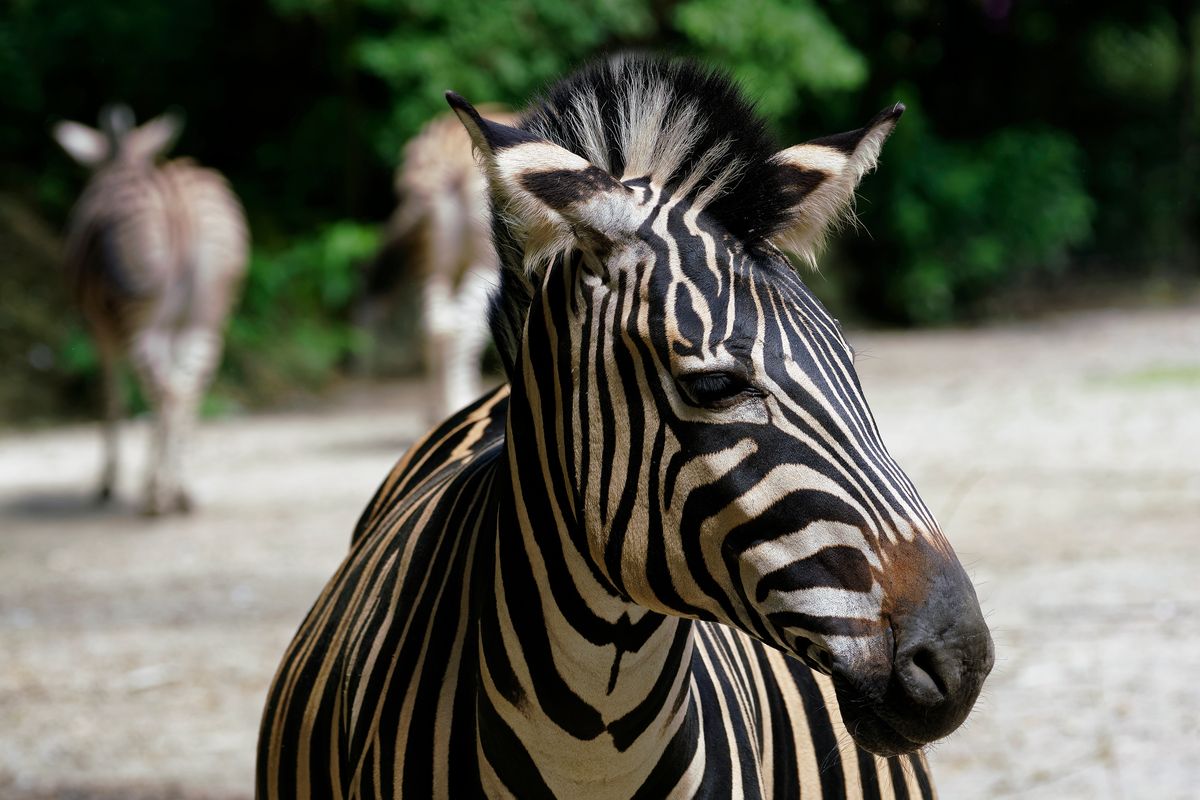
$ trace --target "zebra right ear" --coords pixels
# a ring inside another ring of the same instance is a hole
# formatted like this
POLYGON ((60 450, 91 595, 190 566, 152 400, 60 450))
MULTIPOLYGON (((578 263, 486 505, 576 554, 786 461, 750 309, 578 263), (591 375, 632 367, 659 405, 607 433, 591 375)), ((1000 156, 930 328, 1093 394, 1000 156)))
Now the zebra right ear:
POLYGON ((517 223, 525 248, 527 264, 535 264, 569 247, 598 247, 636 228, 631 190, 604 170, 593 165, 584 158, 527 131, 484 119, 470 103, 453 92, 446 92, 447 100, 467 130, 480 157, 497 211, 517 223))
POLYGON ((80 123, 69 121, 62 121, 52 127, 52 136, 56 141, 71 158, 84 167, 93 168, 107 160, 111 155, 109 138, 101 132, 80 123))
POLYGON ((134 160, 144 160, 153 161, 164 154, 173 146, 183 127, 182 118, 177 114, 169 112, 152 119, 128 132, 121 141, 121 147, 125 155, 134 160))
POLYGON ((790 223, 773 237, 778 245, 797 254, 815 267, 816 256, 830 228, 849 215, 856 187, 864 175, 875 168, 881 148, 894 129, 906 107, 898 103, 884 109, 862 128, 818 139, 782 150, 772 158, 783 186, 778 200, 789 208, 790 223))

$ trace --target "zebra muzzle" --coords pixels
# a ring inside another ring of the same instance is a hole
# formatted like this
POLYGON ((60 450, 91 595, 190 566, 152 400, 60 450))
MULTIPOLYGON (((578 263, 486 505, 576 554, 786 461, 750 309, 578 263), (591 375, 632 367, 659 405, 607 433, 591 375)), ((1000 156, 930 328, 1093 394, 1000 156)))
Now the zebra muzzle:
POLYGON ((845 725, 860 746, 884 757, 910 752, 945 736, 957 729, 969 714, 994 663, 994 647, 974 591, 962 567, 955 562, 933 579, 923 601, 910 609, 891 615, 891 626, 877 640, 875 650, 886 651, 889 669, 877 669, 882 659, 873 659, 876 669, 855 669, 857 659, 834 660, 832 670, 845 725))

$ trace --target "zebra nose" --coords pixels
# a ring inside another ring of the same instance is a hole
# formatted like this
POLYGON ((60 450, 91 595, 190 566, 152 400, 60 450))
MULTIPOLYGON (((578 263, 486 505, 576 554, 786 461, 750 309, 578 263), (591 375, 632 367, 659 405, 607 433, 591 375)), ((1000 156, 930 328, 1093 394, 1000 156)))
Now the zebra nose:
POLYGON ((968 591, 965 581, 952 592, 945 583, 938 586, 921 608, 893 619, 894 652, 890 696, 893 707, 904 714, 922 738, 938 737, 952 730, 965 718, 994 662, 994 652, 991 638, 973 591, 968 591))

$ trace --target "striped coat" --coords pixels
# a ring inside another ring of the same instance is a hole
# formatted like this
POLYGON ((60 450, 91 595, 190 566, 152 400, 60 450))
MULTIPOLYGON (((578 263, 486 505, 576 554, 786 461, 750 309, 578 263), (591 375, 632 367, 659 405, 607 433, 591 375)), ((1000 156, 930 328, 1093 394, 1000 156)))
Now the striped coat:
POLYGON ((691 65, 636 58, 605 61, 557 84, 512 127, 485 119, 461 97, 448 97, 480 152, 489 180, 504 266, 491 320, 510 383, 445 422, 404 456, 363 514, 347 557, 316 602, 285 656, 267 699, 259 741, 259 797, 426 798, 931 797, 934 789, 919 748, 949 733, 965 719, 992 664, 992 644, 969 581, 929 511, 883 446, 854 376, 853 354, 836 324, 774 244, 783 241, 808 256, 870 166, 903 109, 889 108, 861 129, 778 151, 729 81, 691 65))
POLYGON ((67 233, 66 264, 71 285, 96 342, 104 369, 106 398, 105 461, 101 482, 101 498, 111 497, 117 470, 116 426, 123 410, 117 361, 128 355, 156 417, 143 508, 149 514, 188 509, 191 503, 181 476, 185 445, 204 391, 219 361, 225 323, 238 294, 248 257, 248 232, 241 206, 221 174, 186 160, 155 163, 179 132, 173 117, 160 117, 135 128, 127 108, 107 108, 101 131, 68 121, 55 126, 55 137, 70 155, 95 171, 72 212, 67 233))
MULTIPOLYGON (((379 488, 356 525, 350 554, 323 592, 286 653, 269 694, 260 743, 257 794, 259 798, 478 797, 485 794, 475 745, 480 733, 475 707, 490 701, 478 692, 483 620, 496 623, 497 597, 490 583, 495 564, 496 485, 506 480, 504 436, 509 390, 503 386, 445 422, 412 447, 379 488)), ((927 765, 920 752, 884 760, 855 746, 840 719, 831 680, 730 627, 697 621, 671 632, 680 641, 689 628, 687 695, 712 701, 721 713, 686 715, 674 728, 670 747, 684 751, 686 764, 700 747, 704 766, 688 785, 710 797, 791 797, 804 796, 862 798, 928 798, 934 796, 927 765)), ((552 796, 528 766, 510 791, 516 798, 552 796)), ((645 775, 645 797, 667 797, 680 775, 645 775)), ((631 713, 605 736, 632 737, 645 722, 631 713)), ((518 753, 486 753, 517 772, 529 758, 518 753)), ((530 580, 519 566, 497 580, 517 588, 530 580)), ((529 626, 541 626, 532 597, 512 600, 531 615, 529 626)))

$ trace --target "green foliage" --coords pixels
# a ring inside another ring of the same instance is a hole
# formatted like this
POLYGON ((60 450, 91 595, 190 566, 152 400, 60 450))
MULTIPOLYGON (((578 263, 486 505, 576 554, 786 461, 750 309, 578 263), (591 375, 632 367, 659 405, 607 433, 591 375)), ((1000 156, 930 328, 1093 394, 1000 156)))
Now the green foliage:
POLYGON ((1087 41, 1089 65, 1096 81, 1105 93, 1138 105, 1161 103, 1169 100, 1175 90, 1183 64, 1179 39, 1169 19, 1164 16, 1157 16, 1152 22, 1142 27, 1134 27, 1109 23, 1096 26, 1087 41))
POLYGON ((866 80, 868 69, 866 58, 850 45, 815 3, 803 1, 754 0, 732 3, 721 0, 688 0, 675 8, 674 21, 690 42, 693 51, 712 63, 730 69, 758 101, 760 110, 769 117, 778 118, 797 110, 797 91, 809 90, 819 95, 859 89, 866 80))
POLYGON ((374 0, 365 4, 390 22, 386 33, 361 36, 353 48, 354 59, 367 73, 383 81, 392 91, 393 102, 374 140, 379 152, 389 158, 434 114, 447 110, 443 94, 450 87, 476 102, 503 102, 518 105, 535 91, 598 49, 637 42, 654 31, 654 20, 644 0, 603 0, 593 3, 563 2, 559 0, 515 0, 503 3, 482 3, 472 0, 404 0, 397 2, 374 0))
POLYGON ((374 227, 348 222, 330 224, 315 235, 276 252, 256 250, 251 259, 242 300, 228 332, 226 358, 222 376, 222 390, 250 402, 279 399, 296 388, 311 390, 321 387, 336 374, 336 369, 357 347, 357 337, 349 322, 351 307, 357 295, 361 264, 372 255, 379 243, 374 227))
POLYGON ((877 278, 885 282, 889 304, 905 318, 919 322, 942 322, 971 309, 990 292, 1031 273, 1059 271, 1066 266, 1070 249, 1088 240, 1095 206, 1085 187, 1082 153, 1074 140, 1066 133, 1044 129, 1008 128, 974 143, 949 143, 924 133, 917 115, 910 112, 886 151, 884 172, 890 177, 890 189, 883 200, 891 213, 871 228, 894 246, 895 258, 877 278))

